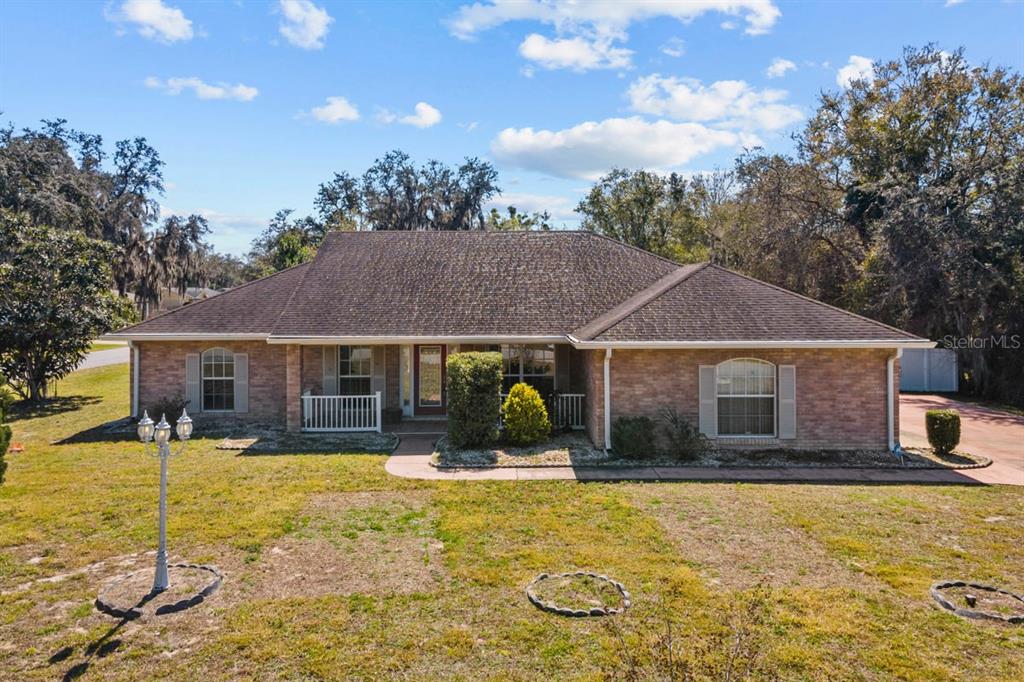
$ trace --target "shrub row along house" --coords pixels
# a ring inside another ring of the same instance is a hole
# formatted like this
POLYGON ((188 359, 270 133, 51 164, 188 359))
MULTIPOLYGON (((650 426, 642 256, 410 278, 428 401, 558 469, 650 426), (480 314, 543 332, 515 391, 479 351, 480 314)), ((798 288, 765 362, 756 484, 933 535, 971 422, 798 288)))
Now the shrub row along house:
POLYGON ((892 448, 897 433, 898 359, 903 348, 932 347, 930 341, 710 264, 682 265, 588 232, 336 232, 328 235, 314 260, 122 330, 115 335, 132 343, 132 409, 134 414, 166 398, 185 397, 190 412, 281 423, 291 430, 378 430, 389 420, 443 417, 446 413, 445 356, 460 350, 497 350, 502 353, 505 390, 523 380, 547 398, 555 425, 582 428, 596 445, 607 447, 612 417, 656 415, 661 407, 673 407, 721 445, 802 448, 892 448))

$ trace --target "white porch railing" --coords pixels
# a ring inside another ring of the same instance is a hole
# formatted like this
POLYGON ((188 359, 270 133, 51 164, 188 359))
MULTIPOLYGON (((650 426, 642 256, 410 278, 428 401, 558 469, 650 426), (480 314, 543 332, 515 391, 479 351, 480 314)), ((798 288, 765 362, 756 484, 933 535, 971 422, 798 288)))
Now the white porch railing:
MULTIPOLYGON (((563 393, 551 395, 545 402, 549 413, 549 420, 555 429, 568 428, 575 430, 581 430, 585 428, 584 419, 584 406, 585 394, 574 394, 563 393)), ((509 395, 505 393, 500 393, 500 399, 502 406, 509 395)), ((499 416, 499 429, 503 424, 503 416, 499 416)))
POLYGON ((550 403, 551 419, 553 427, 568 428, 579 430, 584 428, 584 404, 585 394, 576 394, 562 393, 553 395, 550 403))
POLYGON ((302 395, 302 430, 313 432, 349 432, 372 431, 381 432, 382 413, 381 392, 377 391, 374 395, 352 396, 326 396, 302 395))

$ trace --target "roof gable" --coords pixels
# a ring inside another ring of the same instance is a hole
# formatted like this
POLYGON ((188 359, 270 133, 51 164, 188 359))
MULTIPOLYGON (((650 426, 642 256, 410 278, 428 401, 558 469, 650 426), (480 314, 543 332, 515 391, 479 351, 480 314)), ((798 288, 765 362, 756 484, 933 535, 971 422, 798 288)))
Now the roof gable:
POLYGON ((684 277, 652 299, 640 302, 627 314, 623 314, 612 324, 585 340, 601 342, 630 341, 659 342, 719 342, 742 341, 803 342, 826 341, 920 341, 919 337, 897 329, 715 265, 709 265, 684 277))

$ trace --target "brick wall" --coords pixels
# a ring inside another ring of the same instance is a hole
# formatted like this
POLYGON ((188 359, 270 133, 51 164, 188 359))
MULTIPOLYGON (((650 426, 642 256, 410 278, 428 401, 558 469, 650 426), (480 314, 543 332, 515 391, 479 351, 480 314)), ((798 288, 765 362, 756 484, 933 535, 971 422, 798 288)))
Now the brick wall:
POLYGON ((605 352, 601 350, 580 350, 579 355, 579 372, 581 379, 581 390, 585 394, 584 419, 586 432, 594 445, 600 447, 604 447, 604 426, 603 395, 604 390, 603 369, 603 360, 605 352))
MULTIPOLYGON (((615 350, 611 360, 611 416, 644 415, 656 418, 660 406, 672 406, 693 422, 697 421, 699 406, 698 372, 700 365, 713 365, 732 358, 751 357, 796 367, 797 439, 791 440, 728 441, 733 445, 762 447, 775 445, 798 448, 887 448, 886 360, 894 351, 883 349, 779 349, 759 351, 743 350, 615 350)), ((594 443, 601 444, 603 436, 602 387, 602 351, 589 351, 593 354, 587 366, 587 431, 594 443)), ((899 386, 897 362, 894 385, 899 386)))
POLYGON ((401 408, 400 399, 400 357, 398 345, 389 345, 385 347, 385 377, 384 408, 401 408))
MULTIPOLYGON (((303 345, 301 363, 301 389, 300 394, 308 391, 313 395, 323 395, 323 366, 324 346, 314 345, 303 345)), ((334 348, 330 347, 328 352, 334 348)))
MULTIPOLYGON (((234 353, 247 353, 249 357, 249 412, 236 417, 275 423, 285 423, 286 379, 286 346, 270 345, 262 341, 184 342, 143 341, 135 343, 140 350, 139 393, 139 412, 163 398, 185 398, 185 356, 190 353, 200 354, 209 348, 222 347, 234 353)), ((200 406, 188 405, 189 413, 201 415, 200 406)))

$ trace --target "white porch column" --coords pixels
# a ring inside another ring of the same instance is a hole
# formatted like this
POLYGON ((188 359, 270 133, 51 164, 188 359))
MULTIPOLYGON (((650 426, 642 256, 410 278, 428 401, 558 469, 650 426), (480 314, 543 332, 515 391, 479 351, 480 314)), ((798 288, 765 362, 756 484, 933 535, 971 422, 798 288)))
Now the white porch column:
POLYGON ((611 398, 610 375, 610 360, 612 356, 612 348, 607 348, 604 359, 603 370, 604 410, 603 409, 604 423, 604 430, 605 452, 611 448, 611 398))

